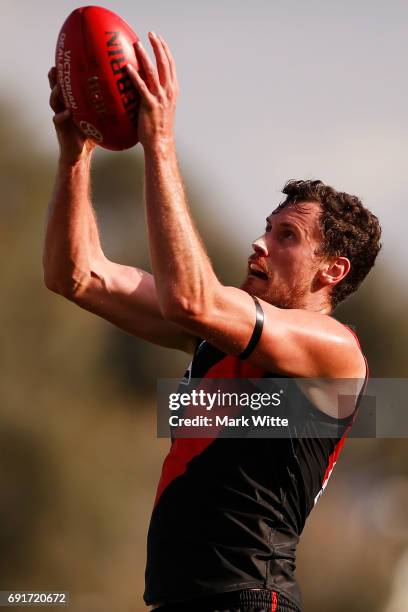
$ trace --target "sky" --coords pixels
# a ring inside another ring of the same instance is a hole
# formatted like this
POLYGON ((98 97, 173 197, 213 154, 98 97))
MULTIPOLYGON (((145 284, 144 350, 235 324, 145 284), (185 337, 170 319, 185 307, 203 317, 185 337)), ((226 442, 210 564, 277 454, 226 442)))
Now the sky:
MULTIPOLYGON (((265 218, 281 199, 280 189, 289 178, 319 178, 339 189, 360 196, 368 207, 379 216, 383 229, 383 251, 381 257, 398 284, 407 286, 408 274, 405 267, 408 256, 407 112, 408 90, 408 2, 404 0, 250 0, 206 0, 201 2, 188 0, 118 0, 101 4, 126 19, 147 46, 147 33, 151 28, 166 38, 175 58, 181 90, 177 112, 176 134, 182 172, 192 176, 206 195, 209 216, 227 232, 234 232, 247 255, 253 239, 262 233, 265 218)), ((2 97, 18 98, 21 111, 26 113, 34 127, 38 148, 57 153, 48 101, 49 93, 46 74, 52 64, 58 31, 68 14, 82 3, 69 0, 0 0, 3 51, 0 60, 2 97)))

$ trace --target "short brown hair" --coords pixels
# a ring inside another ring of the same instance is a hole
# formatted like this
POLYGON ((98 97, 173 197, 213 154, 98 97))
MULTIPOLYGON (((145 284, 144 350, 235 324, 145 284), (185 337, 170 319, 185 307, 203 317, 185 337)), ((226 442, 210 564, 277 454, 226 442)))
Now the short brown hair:
POLYGON ((350 270, 346 277, 332 288, 331 303, 333 309, 342 301, 356 290, 374 265, 377 256, 381 248, 381 228, 377 217, 364 206, 358 197, 340 192, 318 180, 289 180, 281 191, 287 196, 286 200, 279 205, 278 210, 289 204, 300 204, 307 201, 316 201, 321 207, 320 225, 323 233, 323 239, 318 254, 325 256, 343 256, 348 258, 351 264, 350 270))

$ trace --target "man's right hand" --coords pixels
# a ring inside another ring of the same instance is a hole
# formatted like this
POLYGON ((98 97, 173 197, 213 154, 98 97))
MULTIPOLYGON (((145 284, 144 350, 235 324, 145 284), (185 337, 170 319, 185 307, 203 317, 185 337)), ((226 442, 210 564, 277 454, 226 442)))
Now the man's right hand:
POLYGON ((60 148, 60 161, 69 164, 74 164, 82 158, 89 156, 96 145, 93 141, 85 137, 73 121, 70 110, 66 108, 62 98, 60 86, 57 81, 56 67, 52 67, 48 73, 48 77, 51 90, 50 99, 50 105, 55 114, 53 120, 57 135, 60 148))

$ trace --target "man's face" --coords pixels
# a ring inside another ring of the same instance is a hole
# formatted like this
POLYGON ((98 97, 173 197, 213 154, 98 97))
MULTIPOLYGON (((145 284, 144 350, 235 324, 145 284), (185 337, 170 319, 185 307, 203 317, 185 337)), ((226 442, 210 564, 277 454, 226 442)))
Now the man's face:
POLYGON ((252 244, 254 252, 248 259, 248 274, 241 288, 276 306, 283 308, 307 308, 313 294, 320 285, 318 281, 318 274, 322 264, 322 258, 316 254, 322 241, 322 231, 319 225, 320 205, 315 202, 307 202, 296 205, 289 204, 278 212, 272 214, 267 218, 265 233, 252 244))

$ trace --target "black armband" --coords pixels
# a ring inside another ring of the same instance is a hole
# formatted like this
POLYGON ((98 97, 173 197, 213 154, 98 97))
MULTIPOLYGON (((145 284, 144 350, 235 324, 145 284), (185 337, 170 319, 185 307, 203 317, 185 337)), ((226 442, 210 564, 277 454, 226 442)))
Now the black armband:
POLYGON ((256 310, 256 319, 254 329, 251 337, 244 351, 237 356, 240 360, 244 360, 248 358, 251 354, 255 348, 261 336, 263 328, 264 322, 264 315, 263 310, 256 296, 251 296, 255 302, 256 310))

